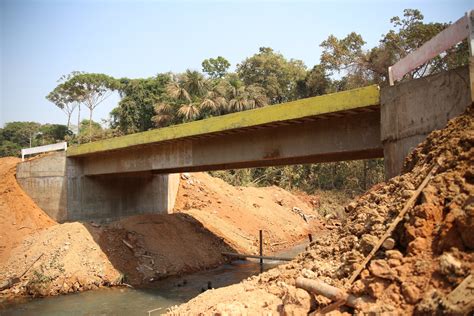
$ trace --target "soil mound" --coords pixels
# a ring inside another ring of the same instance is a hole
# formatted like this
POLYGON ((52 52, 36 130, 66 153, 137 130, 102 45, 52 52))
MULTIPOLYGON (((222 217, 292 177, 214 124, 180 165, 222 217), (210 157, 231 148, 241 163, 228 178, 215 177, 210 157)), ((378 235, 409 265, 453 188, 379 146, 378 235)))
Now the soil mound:
POLYGON ((264 252, 270 253, 290 246, 298 241, 307 240, 308 233, 321 231, 322 226, 319 215, 313 205, 292 193, 275 186, 259 188, 253 187, 235 187, 218 178, 213 177, 206 173, 193 173, 191 174, 182 174, 174 212, 187 214, 198 220, 210 231, 218 236, 222 236, 226 242, 237 251, 254 254, 258 252, 258 238, 260 229, 264 231, 264 252))
MULTIPOLYGON (((299 276, 320 280, 341 288, 346 287, 351 294, 365 299, 364 312, 385 313, 466 314, 474 310, 474 299, 472 273, 474 266, 473 240, 474 218, 474 119, 474 111, 471 106, 465 114, 450 121, 445 129, 434 132, 407 157, 403 174, 373 188, 346 207, 347 218, 341 226, 320 237, 292 262, 247 280, 238 285, 205 293, 170 312, 174 314, 217 313, 249 314, 254 313, 307 313, 327 306, 331 301, 323 296, 315 296, 295 287, 295 279, 299 276), (348 279, 370 252, 434 166, 436 171, 416 202, 391 236, 391 241, 378 251, 353 284, 348 284, 348 279)), ((355 312, 346 306, 336 308, 340 312, 355 312)))
POLYGON ((0 265, 7 260, 10 255, 11 250, 23 240, 23 238, 33 232, 52 226, 56 223, 33 202, 30 197, 25 194, 18 184, 15 177, 16 169, 16 165, 22 160, 14 157, 0 158, 0 265))

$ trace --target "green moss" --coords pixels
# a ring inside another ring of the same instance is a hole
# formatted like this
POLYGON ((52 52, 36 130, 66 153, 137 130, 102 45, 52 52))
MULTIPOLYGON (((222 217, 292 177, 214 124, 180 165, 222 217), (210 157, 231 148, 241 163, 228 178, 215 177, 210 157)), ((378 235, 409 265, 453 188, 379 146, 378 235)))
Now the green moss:
POLYGON ((68 148, 67 156, 72 157, 125 148, 127 147, 147 144, 193 136, 218 132, 234 129, 254 126, 276 122, 289 120, 360 108, 376 105, 380 103, 379 87, 375 85, 326 95, 303 99, 277 105, 267 106, 262 108, 225 115, 149 131, 89 143, 68 148))

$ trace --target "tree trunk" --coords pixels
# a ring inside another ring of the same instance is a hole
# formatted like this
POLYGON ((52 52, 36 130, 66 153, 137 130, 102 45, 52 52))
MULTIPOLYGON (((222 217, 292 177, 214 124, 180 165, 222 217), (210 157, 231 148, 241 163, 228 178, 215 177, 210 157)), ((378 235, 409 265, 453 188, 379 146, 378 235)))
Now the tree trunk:
POLYGON ((72 113, 73 112, 68 113, 67 124, 67 130, 69 130, 70 126, 70 122, 72 113))
POLYGON ((92 115, 93 111, 91 106, 90 108, 90 112, 89 123, 89 142, 92 142, 92 115))
POLYGON ((80 145, 80 140, 79 136, 80 132, 80 118, 81 106, 79 102, 78 109, 78 124, 77 128, 78 128, 77 132, 77 136, 78 142, 80 145))

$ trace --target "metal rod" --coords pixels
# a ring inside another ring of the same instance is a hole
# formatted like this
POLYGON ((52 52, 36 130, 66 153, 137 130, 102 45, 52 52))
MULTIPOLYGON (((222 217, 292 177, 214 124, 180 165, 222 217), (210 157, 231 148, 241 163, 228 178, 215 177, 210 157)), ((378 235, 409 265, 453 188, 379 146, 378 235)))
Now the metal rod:
POLYGON ((260 271, 262 274, 263 270, 263 239, 263 231, 261 230, 259 230, 260 247, 260 271))
POLYGON ((294 259, 292 258, 283 257, 269 256, 263 256, 253 255, 234 253, 226 252, 222 252, 221 254, 229 257, 240 258, 244 258, 263 259, 267 260, 286 261, 290 261, 294 259))

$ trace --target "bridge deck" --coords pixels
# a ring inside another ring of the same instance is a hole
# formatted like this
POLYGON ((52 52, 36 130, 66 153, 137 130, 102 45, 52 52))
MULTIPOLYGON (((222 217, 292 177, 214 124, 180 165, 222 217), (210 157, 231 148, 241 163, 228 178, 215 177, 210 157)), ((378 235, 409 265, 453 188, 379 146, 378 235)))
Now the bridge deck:
POLYGON ((239 130, 244 130, 254 128, 263 128, 268 125, 272 126, 300 120, 329 116, 344 116, 354 112, 366 111, 372 109, 380 104, 379 86, 375 85, 367 87, 314 97, 276 105, 268 106, 262 108, 230 114, 153 130, 69 147, 67 157, 87 156, 104 152, 126 149, 131 147, 149 145, 164 142, 174 141, 185 138, 199 138, 209 135, 224 134, 239 130))

